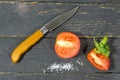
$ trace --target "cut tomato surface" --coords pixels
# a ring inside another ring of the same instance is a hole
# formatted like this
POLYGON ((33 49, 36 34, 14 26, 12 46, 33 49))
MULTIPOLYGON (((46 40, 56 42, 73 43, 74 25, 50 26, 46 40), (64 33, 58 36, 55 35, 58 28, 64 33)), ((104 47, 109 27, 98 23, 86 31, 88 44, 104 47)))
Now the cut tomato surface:
POLYGON ((58 56, 62 58, 72 58, 78 54, 80 49, 80 40, 78 36, 71 32, 63 32, 59 34, 56 39, 55 47, 55 51, 58 56))
POLYGON ((110 59, 107 57, 101 54, 96 53, 94 50, 95 49, 92 50, 88 53, 87 58, 93 66, 100 70, 108 70, 110 66, 110 59))

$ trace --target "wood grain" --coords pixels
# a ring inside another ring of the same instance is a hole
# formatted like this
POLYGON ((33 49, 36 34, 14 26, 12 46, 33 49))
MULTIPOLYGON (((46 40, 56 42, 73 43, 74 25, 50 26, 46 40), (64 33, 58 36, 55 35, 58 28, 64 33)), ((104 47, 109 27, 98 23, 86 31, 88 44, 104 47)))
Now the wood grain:
POLYGON ((19 2, 17 1, 22 2, 30 2, 34 3, 34 2, 47 3, 61 3, 74 4, 83 3, 81 4, 86 3, 111 3, 116 2, 114 3, 120 2, 119 0, 7 0, 3 1, 5 0, 0 0, 2 2, 6 3, 15 2, 19 2))
POLYGON ((101 74, 79 74, 81 73, 73 74, 68 74, 70 73, 66 74, 59 74, 61 73, 57 74, 48 74, 34 73, 17 73, 9 74, 10 73, 7 74, 3 75, 5 74, 0 75, 1 79, 2 80, 9 80, 7 79, 11 80, 15 79, 14 80, 18 79, 16 80, 22 80, 20 79, 24 80, 28 79, 29 80, 39 80, 37 79, 44 80, 50 80, 50 79, 54 80, 58 79, 56 80, 62 80, 60 79, 65 80, 74 80, 72 79, 76 80, 80 79, 91 80, 96 79, 94 80, 99 80, 104 79, 109 80, 110 79, 119 80, 120 76, 117 74, 103 74, 105 75, 101 74))
POLYGON ((55 37, 59 32, 64 31, 71 31, 76 33, 81 37, 85 37, 90 36, 88 37, 97 36, 102 36, 107 35, 110 37, 120 37, 120 30, 119 32, 120 26, 119 28, 120 22, 120 13, 119 8, 120 10, 120 5, 118 4, 81 4, 77 5, 59 4, 44 4, 44 3, 32 5, 33 4, 21 3, 16 3, 12 4, 10 3, 8 4, 1 4, 0 7, 1 12, 0 13, 0 24, 0 36, 3 37, 26 37, 28 36, 35 31, 40 28, 47 22, 57 15, 66 11, 76 6, 80 6, 80 8, 77 14, 64 24, 51 33, 48 34, 47 37, 55 37))

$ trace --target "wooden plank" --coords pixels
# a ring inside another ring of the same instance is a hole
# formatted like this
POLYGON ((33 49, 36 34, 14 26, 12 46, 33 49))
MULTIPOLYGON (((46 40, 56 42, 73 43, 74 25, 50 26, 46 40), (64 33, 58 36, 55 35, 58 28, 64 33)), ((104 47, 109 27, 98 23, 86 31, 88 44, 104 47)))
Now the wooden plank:
POLYGON ((8 4, 1 3, 0 8, 0 36, 3 37, 25 37, 29 35, 35 31, 36 30, 42 27, 44 24, 57 15, 77 6, 80 6, 80 8, 76 15, 69 20, 69 21, 62 25, 54 31, 46 36, 47 37, 55 37, 59 32, 64 31, 71 31, 76 33, 79 34, 80 37, 85 37, 90 36, 88 37, 97 36, 102 36, 107 35, 110 37, 115 37, 119 38, 120 36, 120 15, 120 5, 118 4, 113 3, 111 4, 79 4, 75 5, 69 4, 51 4, 41 3, 31 4, 19 2, 17 3, 6 3, 8 4))
POLYGON ((7 2, 18 2, 16 1, 25 2, 36 2, 49 3, 67 3, 72 4, 85 3, 107 3, 120 2, 119 0, 9 0, 3 1, 5 0, 0 0, 1 1, 5 3, 5 2, 9 3, 7 2))
POLYGON ((42 73, 44 74, 40 73, 8 73, 10 72, 0 75, 0 80, 39 80, 37 79, 42 80, 74 80, 72 79, 76 80, 80 79, 89 80, 94 80, 92 79, 97 80, 111 80, 109 79, 114 80, 119 80, 120 76, 120 74, 88 74, 74 73, 75 74, 71 73, 67 73, 63 74, 64 73, 58 73, 46 74, 42 73))
MULTIPOLYGON (((73 73, 76 72, 85 73, 89 73, 102 72, 96 69, 87 61, 86 56, 88 52, 92 49, 94 45, 93 44, 92 39, 86 38, 81 38, 81 50, 78 55, 74 58, 70 59, 62 59, 57 56, 54 50, 54 46, 55 38, 44 38, 31 49, 26 53, 20 62, 21 63, 13 64, 11 61, 10 56, 12 52, 12 50, 25 38, 0 38, 0 72, 32 72, 49 73, 56 73, 56 72, 60 73, 69 72, 73 73), (67 66, 69 68, 64 68, 67 66), (55 66, 58 66, 56 69, 55 66), (65 67, 62 67, 63 66, 65 67)), ((111 37, 109 42, 111 49, 111 57, 110 55, 111 61, 111 68, 106 72, 118 72, 119 74, 120 68, 119 69, 120 64, 119 51, 120 47, 118 43, 119 41, 120 43, 120 39, 113 39, 111 37)))
POLYGON ((86 80, 110 80, 108 79, 115 80, 119 80, 120 76, 119 74, 81 74, 77 73, 79 74, 59 74, 55 75, 57 74, 52 75, 54 74, 48 75, 46 76, 45 80, 79 80, 77 79, 86 80))
POLYGON ((40 74, 32 73, 34 74, 28 73, 15 73, 5 72, 1 72, 0 79, 1 80, 39 80, 37 79, 41 80, 45 80, 44 74, 40 74))

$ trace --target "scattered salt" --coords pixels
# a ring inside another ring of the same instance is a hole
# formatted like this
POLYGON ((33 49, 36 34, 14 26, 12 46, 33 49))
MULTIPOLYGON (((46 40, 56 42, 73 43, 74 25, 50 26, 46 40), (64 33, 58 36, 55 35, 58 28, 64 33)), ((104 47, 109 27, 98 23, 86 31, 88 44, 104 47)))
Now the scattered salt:
POLYGON ((73 65, 74 64, 69 63, 65 63, 57 64, 56 62, 52 64, 46 69, 49 70, 54 71, 52 70, 59 71, 65 70, 69 71, 70 70, 74 70, 75 69, 73 65))
POLYGON ((85 64, 79 59, 77 59, 73 64, 72 62, 66 63, 59 63, 55 62, 48 66, 47 69, 46 68, 44 72, 45 74, 47 70, 50 70, 51 72, 55 71, 59 72, 60 70, 60 72, 73 70, 78 71, 79 71, 79 68, 80 66, 79 67, 74 65, 75 63, 76 65, 76 63, 82 66, 85 64))

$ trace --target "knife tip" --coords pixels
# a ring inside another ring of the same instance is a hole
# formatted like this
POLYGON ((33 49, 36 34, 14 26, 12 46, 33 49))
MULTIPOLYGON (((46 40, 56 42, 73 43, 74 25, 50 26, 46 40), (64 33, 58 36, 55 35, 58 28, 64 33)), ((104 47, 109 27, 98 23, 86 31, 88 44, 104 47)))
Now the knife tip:
POLYGON ((77 10, 81 7, 78 6, 74 8, 76 9, 77 10))
POLYGON ((80 7, 78 5, 77 7, 75 7, 76 12, 80 7))
POLYGON ((80 7, 78 6, 73 9, 76 13, 80 7))

